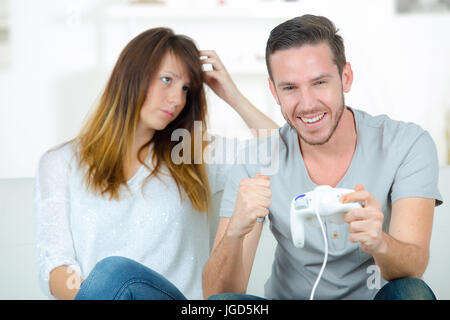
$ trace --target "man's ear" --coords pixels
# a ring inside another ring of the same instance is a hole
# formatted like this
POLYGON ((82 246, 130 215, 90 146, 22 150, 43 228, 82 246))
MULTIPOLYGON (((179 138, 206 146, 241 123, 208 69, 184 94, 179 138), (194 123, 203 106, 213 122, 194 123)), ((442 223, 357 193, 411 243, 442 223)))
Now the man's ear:
POLYGON ((343 90, 346 94, 347 93, 350 91, 352 85, 353 79, 353 72, 351 66, 349 62, 347 62, 344 67, 343 69, 342 76, 342 82, 343 90))
POLYGON ((281 105, 279 100, 275 86, 271 78, 269 77, 268 79, 270 91, 271 91, 272 95, 276 101, 278 105, 281 105))

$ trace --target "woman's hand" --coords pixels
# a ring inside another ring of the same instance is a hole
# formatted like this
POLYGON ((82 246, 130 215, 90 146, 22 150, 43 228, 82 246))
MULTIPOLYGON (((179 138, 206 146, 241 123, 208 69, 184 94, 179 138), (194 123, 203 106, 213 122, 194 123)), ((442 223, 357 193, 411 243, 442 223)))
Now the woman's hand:
POLYGON ((79 274, 74 271, 71 267, 65 265, 54 268, 50 273, 49 284, 51 293, 56 299, 67 300, 73 300, 78 292, 80 288, 81 284, 83 280, 79 274))
POLYGON ((267 129, 278 129, 279 127, 276 123, 253 105, 239 90, 231 78, 231 77, 219 58, 215 51, 209 50, 204 50, 199 52, 201 57, 207 57, 201 59, 202 64, 212 64, 212 70, 208 71, 204 71, 205 79, 206 84, 221 98, 233 108, 241 117, 250 129, 254 129, 251 133, 256 137, 263 138, 273 134, 277 131, 267 129))
POLYGON ((240 102, 238 102, 244 98, 233 81, 230 75, 223 64, 215 51, 211 50, 201 50, 200 53, 201 57, 207 57, 200 60, 204 64, 208 64, 212 65, 212 70, 204 71, 205 79, 206 84, 221 98, 230 105, 235 108, 240 102))

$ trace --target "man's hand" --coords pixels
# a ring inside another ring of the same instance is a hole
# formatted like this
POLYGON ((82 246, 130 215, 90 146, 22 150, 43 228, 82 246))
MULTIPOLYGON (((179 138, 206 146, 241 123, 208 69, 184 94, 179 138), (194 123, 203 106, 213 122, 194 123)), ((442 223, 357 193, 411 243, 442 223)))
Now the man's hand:
POLYGON ((240 183, 235 205, 234 212, 227 229, 227 233, 232 236, 243 237, 251 231, 252 231, 257 221, 257 218, 264 218, 269 212, 268 208, 271 206, 271 199, 270 180, 268 176, 265 176, 258 173, 254 178, 245 178, 240 183))
POLYGON ((349 237, 349 241, 354 242, 359 242, 361 246, 362 250, 370 254, 382 253, 386 248, 385 235, 382 229, 384 215, 381 210, 381 206, 379 202, 371 193, 364 189, 363 185, 359 184, 355 188, 355 192, 346 195, 342 198, 341 202, 360 202, 363 208, 359 209, 354 209, 345 214, 344 221, 349 224, 348 228, 350 233, 349 237))

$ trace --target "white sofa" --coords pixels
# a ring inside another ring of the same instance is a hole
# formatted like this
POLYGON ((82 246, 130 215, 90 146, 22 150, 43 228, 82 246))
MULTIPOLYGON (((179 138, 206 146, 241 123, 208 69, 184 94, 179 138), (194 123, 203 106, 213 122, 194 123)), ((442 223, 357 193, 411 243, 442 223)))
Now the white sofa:
MULTIPOLYGON (((0 179, 0 299, 47 299, 38 286, 35 256, 35 247, 33 217, 33 186, 34 180, 30 178, 23 179, 0 179)), ((436 209, 431 244, 431 250, 430 261, 424 279, 434 291, 438 299, 450 299, 450 278, 448 274, 450 267, 450 252, 448 248, 450 244, 450 192, 450 166, 441 167, 439 186, 445 203, 436 209)), ((267 225, 265 225, 256 256, 255 261, 248 288, 248 293, 264 296, 264 284, 270 273, 276 243, 267 225)), ((212 231, 211 242, 213 241, 218 219, 217 215, 213 217, 211 227, 212 231)), ((215 207, 219 206, 221 195, 217 194, 215 198, 215 207)))

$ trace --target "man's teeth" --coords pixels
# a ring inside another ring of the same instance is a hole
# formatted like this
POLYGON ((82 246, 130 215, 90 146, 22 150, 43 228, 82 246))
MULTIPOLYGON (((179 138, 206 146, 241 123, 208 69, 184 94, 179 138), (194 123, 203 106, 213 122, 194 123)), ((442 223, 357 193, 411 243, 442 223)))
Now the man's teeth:
POLYGON ((324 117, 325 113, 321 114, 313 118, 308 118, 300 117, 303 122, 308 123, 312 123, 316 122, 320 120, 324 117))

